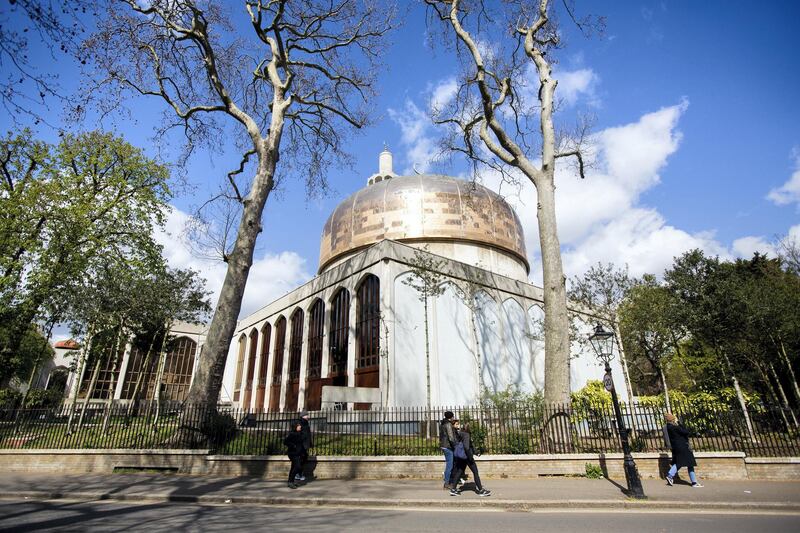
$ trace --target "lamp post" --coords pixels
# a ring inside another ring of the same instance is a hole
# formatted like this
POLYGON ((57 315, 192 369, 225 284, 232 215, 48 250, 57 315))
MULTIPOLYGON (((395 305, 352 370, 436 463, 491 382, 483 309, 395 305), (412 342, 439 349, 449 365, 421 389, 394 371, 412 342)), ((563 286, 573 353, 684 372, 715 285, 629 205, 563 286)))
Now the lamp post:
POLYGON ((613 357, 613 347, 614 337, 613 333, 604 330, 598 323, 589 339, 598 357, 605 365, 605 374, 603 380, 605 388, 611 393, 619 435, 624 455, 624 468, 629 496, 639 499, 646 498, 630 448, 628 437, 628 430, 624 425, 617 395, 614 387, 610 364, 613 357))

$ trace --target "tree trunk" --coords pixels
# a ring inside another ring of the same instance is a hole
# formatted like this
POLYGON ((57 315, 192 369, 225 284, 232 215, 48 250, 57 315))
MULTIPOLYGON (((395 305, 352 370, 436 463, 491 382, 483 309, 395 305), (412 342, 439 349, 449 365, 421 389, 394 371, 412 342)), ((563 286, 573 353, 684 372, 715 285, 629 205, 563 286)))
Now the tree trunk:
POLYGON ((72 398, 70 409, 70 413, 67 426, 67 434, 71 434, 72 428, 72 423, 74 418, 79 390, 82 382, 88 355, 90 352, 94 336, 94 330, 93 326, 90 326, 85 345, 81 349, 77 371, 75 374, 75 382, 73 383, 72 398))
POLYGON ((538 208, 538 223, 542 260, 543 282, 545 352, 545 403, 567 405, 570 401, 570 365, 569 320, 567 312, 565 280, 557 231, 552 170, 543 185, 537 185, 538 208))
POLYGON ((202 348, 193 381, 186 399, 187 404, 202 404, 206 406, 215 406, 219 398, 225 364, 241 307, 242 299, 258 235, 261 231, 261 219, 265 203, 273 186, 273 177, 277 161, 277 149, 280 133, 273 142, 273 149, 261 151, 258 170, 250 193, 244 202, 243 210, 233 250, 227 260, 227 269, 217 305, 209 329, 206 341, 202 348))
POLYGON ((161 386, 166 358, 165 348, 169 330, 171 329, 172 326, 165 328, 165 333, 163 337, 159 352, 159 360, 154 384, 153 399, 156 406, 156 410, 153 422, 153 430, 155 434, 160 415, 162 399, 161 390, 161 386))
POLYGON ((134 408, 139 400, 139 395, 144 377, 148 372, 151 357, 153 348, 158 334, 155 334, 152 338, 144 359, 133 391, 131 395, 131 401, 128 407, 127 416, 130 417, 134 408))
POLYGON ((782 384, 772 364, 770 364, 768 368, 776 384, 778 392, 781 398, 782 405, 785 410, 789 411, 795 428, 799 427, 797 418, 794 412, 790 406, 782 384))
POLYGON ((227 260, 227 270, 218 301, 208 332, 206 341, 201 350, 194 377, 185 402, 189 408, 184 411, 180 429, 170 440, 170 445, 180 447, 194 447, 208 441, 201 431, 210 416, 214 414, 220 393, 227 357, 237 321, 258 235, 262 230, 261 221, 264 207, 274 185, 273 178, 278 159, 286 109, 292 101, 284 99, 282 90, 276 89, 268 138, 262 140, 254 130, 255 124, 247 127, 259 159, 257 169, 250 192, 243 202, 243 209, 233 249, 227 260))
POLYGON ((757 442, 755 436, 752 424, 743 394, 739 385, 737 377, 733 373, 732 378, 733 385, 736 392, 737 397, 744 416, 749 436, 752 442, 757 442))
POLYGON ((431 389, 430 366, 430 348, 428 316, 429 316, 428 307, 428 298, 426 294, 423 298, 425 327, 425 345, 426 367, 426 405, 429 413, 431 409, 431 389))
POLYGON ((780 340, 780 349, 784 363, 786 366, 790 376, 792 382, 794 394, 795 396, 796 404, 800 409, 800 388, 791 364, 785 349, 785 346, 782 340, 780 340))
POLYGON ((660 377, 665 398, 665 405, 666 411, 671 413, 672 411, 671 405, 668 388, 665 376, 661 362, 659 361, 657 368, 660 377))
POLYGON ((82 426, 83 422, 90 400, 92 394, 99 374, 99 370, 101 365, 102 357, 98 357, 98 359, 95 364, 90 382, 87 389, 86 395, 83 402, 82 407, 77 426, 79 430, 82 426))
POLYGON ((112 375, 112 379, 107 392, 106 407, 103 423, 103 433, 105 433, 107 429, 110 416, 113 405, 113 401, 117 382, 119 378, 119 374, 116 374, 116 378, 113 377, 117 368, 120 363, 120 343, 122 339, 125 326, 125 322, 123 319, 118 327, 117 334, 112 349, 111 357, 113 358, 112 375))
POLYGON ((762 366, 762 365, 753 360, 753 364, 757 369, 766 387, 766 389, 776 409, 779 409, 782 420, 783 418, 784 426, 788 432, 790 429, 790 425, 785 412, 780 407, 780 402, 776 390, 767 373, 762 366))
POLYGON ((631 417, 631 436, 633 439, 637 439, 637 434, 636 405, 635 407, 632 388, 629 376, 627 361, 622 341, 622 337, 616 317, 612 321, 612 325, 617 342, 623 376, 628 396, 628 403, 630 407, 631 417))

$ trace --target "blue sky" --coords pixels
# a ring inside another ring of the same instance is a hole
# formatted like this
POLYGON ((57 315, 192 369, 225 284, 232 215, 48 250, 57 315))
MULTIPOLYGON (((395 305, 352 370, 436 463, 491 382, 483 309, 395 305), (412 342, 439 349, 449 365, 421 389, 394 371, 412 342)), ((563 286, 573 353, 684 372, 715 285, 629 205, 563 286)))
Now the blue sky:
MULTIPOLYGON (((607 17, 605 38, 586 39, 565 25, 566 47, 558 53, 562 118, 569 121, 579 109, 594 112, 599 161, 586 180, 580 181, 566 168, 557 176, 559 221, 567 276, 577 275, 598 261, 628 264, 633 274, 661 273, 675 255, 695 246, 726 258, 751 255, 756 249, 770 253, 775 236, 790 233, 800 238, 800 35, 794 26, 800 18, 800 2, 762 2, 756 7, 745 1, 679 1, 657 2, 610 1, 589 3, 594 12, 607 17)), ((318 259, 319 236, 327 216, 341 200, 359 188, 377 168, 377 157, 385 141, 394 154, 396 171, 426 167, 461 176, 468 169, 462 160, 431 167, 426 157, 434 153, 437 132, 425 115, 432 94, 446 95, 457 69, 443 49, 432 50, 426 42, 424 12, 411 8, 384 59, 385 66, 374 107, 379 117, 375 125, 350 141, 349 148, 355 161, 353 170, 331 170, 332 196, 319 200, 307 200, 302 182, 289 182, 280 195, 270 198, 243 311, 247 314, 314 275, 318 259)), ((180 240, 181 223, 194 206, 202 202, 239 157, 232 152, 217 154, 199 153, 190 163, 188 175, 195 188, 176 198, 168 234, 159 235, 174 266, 192 266, 202 271, 215 292, 222 282, 223 266, 196 258, 180 240)), ((133 100, 134 116, 107 123, 132 142, 155 154, 151 138, 161 102, 133 100)), ((539 279, 534 220, 530 212, 533 191, 526 187, 508 198, 517 208, 525 226, 534 282, 539 279)), ((56 67, 66 88, 79 86, 78 68, 63 60, 56 67)), ((52 130, 37 128, 43 138, 55 138, 52 130)), ((494 188, 497 179, 487 172, 485 184, 494 188)), ((2 116, 0 126, 8 129, 8 117, 2 116)), ((48 59, 39 46, 32 52, 48 59)), ((91 129, 95 124, 73 125, 91 129)))

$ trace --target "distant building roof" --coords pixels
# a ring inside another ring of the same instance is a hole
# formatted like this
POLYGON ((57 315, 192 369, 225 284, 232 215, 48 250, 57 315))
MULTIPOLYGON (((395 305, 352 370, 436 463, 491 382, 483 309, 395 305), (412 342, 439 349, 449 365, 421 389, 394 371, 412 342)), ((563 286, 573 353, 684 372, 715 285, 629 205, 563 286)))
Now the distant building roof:
POLYGON ((68 349, 72 350, 76 350, 80 348, 80 345, 76 341, 72 339, 67 339, 69 340, 64 340, 56 342, 54 346, 56 348, 68 349))

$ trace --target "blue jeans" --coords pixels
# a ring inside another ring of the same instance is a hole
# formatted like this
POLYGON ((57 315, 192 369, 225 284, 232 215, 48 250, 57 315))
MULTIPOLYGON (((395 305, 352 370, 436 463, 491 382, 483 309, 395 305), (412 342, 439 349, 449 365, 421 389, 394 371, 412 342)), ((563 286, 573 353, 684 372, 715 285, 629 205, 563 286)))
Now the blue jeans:
POLYGON ((441 448, 444 454, 445 458, 445 468, 443 478, 444 483, 449 483, 451 473, 452 473, 454 455, 452 450, 449 448, 441 448))
MULTIPOLYGON (((678 468, 676 464, 672 464, 668 472, 668 477, 673 478, 677 474, 678 468)), ((690 480, 693 484, 697 482, 696 476, 694 471, 694 467, 689 466, 688 469, 690 480)))

